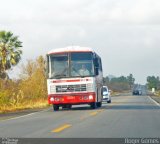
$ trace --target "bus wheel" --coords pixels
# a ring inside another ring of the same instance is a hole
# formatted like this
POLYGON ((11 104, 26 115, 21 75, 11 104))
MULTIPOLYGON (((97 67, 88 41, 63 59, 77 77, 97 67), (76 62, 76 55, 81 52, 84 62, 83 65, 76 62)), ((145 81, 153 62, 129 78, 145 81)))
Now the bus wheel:
POLYGON ((67 106, 65 105, 63 105, 62 108, 63 109, 67 108, 67 106))
POLYGON ((67 108, 70 109, 72 108, 72 105, 67 105, 67 108))
POLYGON ((96 102, 92 102, 94 103, 90 103, 92 104, 90 105, 92 109, 95 109, 97 106, 96 102))
POLYGON ((97 107, 101 107, 102 106, 102 102, 97 102, 97 107))
POLYGON ((71 109, 72 107, 72 105, 68 104, 70 105, 63 105, 62 108, 64 109, 68 108, 66 109, 71 109))
POLYGON ((53 105, 53 109, 54 111, 58 111, 59 109, 59 105, 53 105))

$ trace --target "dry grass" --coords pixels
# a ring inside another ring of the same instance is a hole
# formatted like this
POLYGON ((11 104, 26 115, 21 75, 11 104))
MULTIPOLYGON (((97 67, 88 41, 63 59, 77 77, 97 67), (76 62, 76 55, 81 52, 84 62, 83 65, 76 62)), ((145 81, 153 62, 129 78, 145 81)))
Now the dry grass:
POLYGON ((159 97, 160 97, 160 91, 156 91, 158 92, 155 92, 155 95, 159 97))
POLYGON ((16 111, 28 109, 43 108, 47 107, 48 105, 47 99, 40 99, 38 100, 34 100, 26 101, 22 103, 18 103, 14 105, 8 105, 4 104, 6 105, 1 105, 0 109, 0 113, 14 112, 16 111))
POLYGON ((17 111, 25 109, 30 109, 47 107, 48 106, 47 97, 47 81, 45 76, 44 65, 44 58, 41 56, 34 60, 29 60, 27 64, 22 66, 22 71, 18 80, 4 80, 0 79, 0 113, 8 112, 17 111))

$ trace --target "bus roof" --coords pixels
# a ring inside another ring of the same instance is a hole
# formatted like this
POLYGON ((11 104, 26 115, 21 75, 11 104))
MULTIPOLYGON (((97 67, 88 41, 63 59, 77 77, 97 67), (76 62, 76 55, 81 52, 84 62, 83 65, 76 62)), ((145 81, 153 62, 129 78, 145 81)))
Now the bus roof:
POLYGON ((94 52, 92 48, 87 47, 73 46, 70 46, 62 48, 53 49, 47 53, 50 54, 60 53, 69 52, 94 52))

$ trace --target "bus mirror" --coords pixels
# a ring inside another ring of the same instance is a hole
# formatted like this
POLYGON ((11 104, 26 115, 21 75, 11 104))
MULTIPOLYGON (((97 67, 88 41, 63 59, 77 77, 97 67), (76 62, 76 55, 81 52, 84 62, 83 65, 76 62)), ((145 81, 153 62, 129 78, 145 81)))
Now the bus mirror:
POLYGON ((99 75, 99 70, 97 66, 95 70, 96 75, 99 75))
POLYGON ((98 67, 98 60, 99 59, 95 58, 95 66, 98 67))

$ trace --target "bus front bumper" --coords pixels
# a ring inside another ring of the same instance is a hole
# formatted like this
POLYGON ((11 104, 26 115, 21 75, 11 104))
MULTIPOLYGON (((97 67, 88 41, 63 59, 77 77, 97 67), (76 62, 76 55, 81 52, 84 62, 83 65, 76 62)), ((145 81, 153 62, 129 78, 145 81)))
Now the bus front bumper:
POLYGON ((96 102, 96 97, 94 92, 90 93, 80 93, 76 94, 78 93, 74 94, 52 94, 48 95, 48 103, 51 104, 73 104, 71 105, 78 104, 88 104, 94 102, 96 102))

